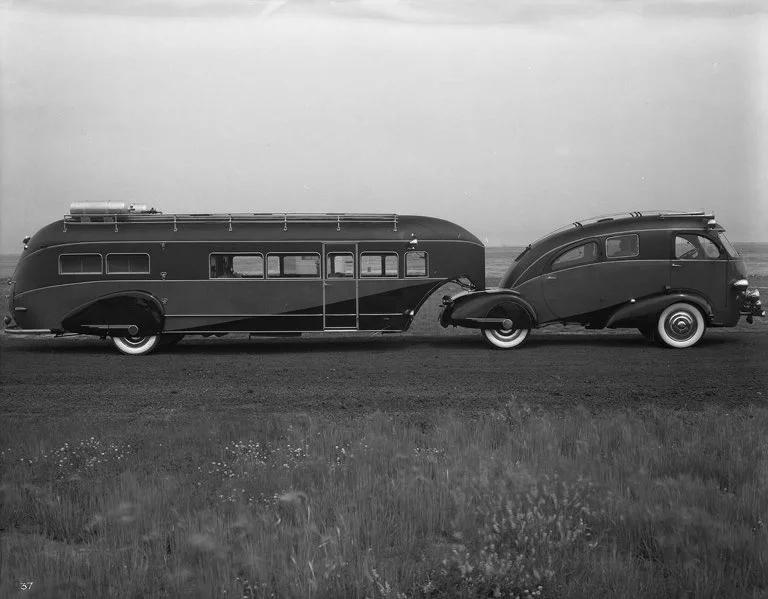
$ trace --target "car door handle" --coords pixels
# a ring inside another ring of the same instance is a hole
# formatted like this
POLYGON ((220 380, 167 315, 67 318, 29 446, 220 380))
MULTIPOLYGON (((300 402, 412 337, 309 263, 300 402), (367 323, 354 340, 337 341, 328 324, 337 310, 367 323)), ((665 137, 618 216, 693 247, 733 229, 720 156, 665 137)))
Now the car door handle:
POLYGON ((673 263, 670 265, 674 268, 680 268, 682 265, 678 263, 673 263))
POLYGON ((549 275, 545 278, 548 280, 556 280, 557 278, 557 276, 553 275, 549 275))

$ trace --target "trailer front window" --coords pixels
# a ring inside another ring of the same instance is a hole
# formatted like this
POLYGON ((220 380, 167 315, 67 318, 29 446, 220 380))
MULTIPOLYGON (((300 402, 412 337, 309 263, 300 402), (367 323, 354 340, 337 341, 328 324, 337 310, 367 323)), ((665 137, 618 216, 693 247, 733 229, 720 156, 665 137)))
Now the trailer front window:
POLYGON ((63 254, 59 256, 59 273, 63 275, 72 275, 101 274, 103 269, 102 262, 102 256, 99 254, 63 254))
POLYGON ((150 259, 148 254, 107 254, 107 274, 150 274, 150 259))

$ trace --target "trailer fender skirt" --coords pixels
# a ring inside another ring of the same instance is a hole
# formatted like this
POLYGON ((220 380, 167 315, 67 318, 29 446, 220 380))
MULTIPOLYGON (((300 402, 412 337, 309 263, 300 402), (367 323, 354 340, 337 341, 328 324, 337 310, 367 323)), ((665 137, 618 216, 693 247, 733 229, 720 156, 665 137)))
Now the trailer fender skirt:
POLYGON ((460 298, 452 306, 446 307, 445 311, 452 310, 442 319, 456 325, 474 328, 500 328, 506 320, 511 320, 515 329, 527 329, 534 328, 536 320, 533 310, 524 299, 512 293, 496 293, 478 292, 466 295, 460 298))
POLYGON ((66 315, 62 321, 62 328, 67 331, 86 334, 111 335, 145 335, 161 333, 163 329, 165 316, 162 303, 151 294, 141 291, 127 291, 104 296, 80 306, 66 315))

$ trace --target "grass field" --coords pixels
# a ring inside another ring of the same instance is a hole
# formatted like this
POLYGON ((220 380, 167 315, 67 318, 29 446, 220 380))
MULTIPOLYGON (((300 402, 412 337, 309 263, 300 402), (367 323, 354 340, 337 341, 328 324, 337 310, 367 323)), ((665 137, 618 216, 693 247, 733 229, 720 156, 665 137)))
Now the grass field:
POLYGON ((646 408, 593 414, 579 406, 555 412, 536 410, 515 398, 500 409, 481 416, 450 413, 409 417, 380 414, 344 419, 297 414, 247 419, 166 409, 122 423, 73 418, 2 429, 0 505, 0 597, 12 596, 359 597, 764 597, 768 591, 768 467, 767 450, 768 410, 756 409, 685 411, 646 408), (18 591, 20 583, 32 583, 31 591, 18 591))

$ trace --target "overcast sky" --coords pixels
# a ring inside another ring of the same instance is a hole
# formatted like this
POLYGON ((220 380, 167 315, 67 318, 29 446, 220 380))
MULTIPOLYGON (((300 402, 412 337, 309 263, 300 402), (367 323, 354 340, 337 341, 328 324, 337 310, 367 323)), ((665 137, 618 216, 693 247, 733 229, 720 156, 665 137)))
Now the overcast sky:
POLYGON ((628 210, 657 208, 712 209, 735 240, 768 240, 768 15, 757 1, 613 2, 405 1, 296 2, 133 0, 33 0, 0 3, 0 252, 17 252, 22 236, 63 215, 74 200, 146 202, 166 212, 360 211, 434 215, 455 221, 491 243, 524 243, 578 217, 628 210))

